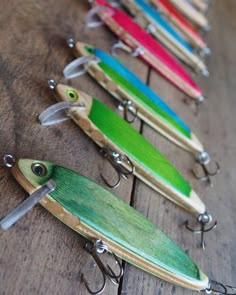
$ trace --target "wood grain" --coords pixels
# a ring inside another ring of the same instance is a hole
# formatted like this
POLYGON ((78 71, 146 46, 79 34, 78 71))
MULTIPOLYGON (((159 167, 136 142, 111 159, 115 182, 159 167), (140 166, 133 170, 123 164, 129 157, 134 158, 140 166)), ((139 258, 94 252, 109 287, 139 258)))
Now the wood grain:
MULTIPOLYGON (((47 78, 54 78, 59 82, 67 83, 62 77, 62 70, 66 64, 74 58, 68 49, 65 40, 71 36, 107 51, 116 39, 105 27, 92 30, 84 29, 83 18, 89 6, 86 1, 70 0, 51 0, 36 2, 28 1, 4 0, 1 2, 3 9, 0 15, 0 87, 1 91, 0 126, 0 157, 9 152, 18 157, 26 157, 48 160, 82 173, 103 185, 99 175, 103 166, 107 175, 112 174, 108 164, 103 161, 92 142, 76 125, 69 121, 59 125, 46 128, 39 125, 36 118, 41 111, 56 101, 47 85, 47 78)), ((204 253, 195 247, 200 238, 183 230, 180 226, 183 221, 191 217, 171 203, 156 195, 153 191, 137 180, 132 191, 132 177, 112 192, 129 202, 132 198, 132 204, 180 245, 199 265, 203 271, 213 278, 229 284, 235 284, 236 270, 236 260, 235 243, 236 238, 235 219, 236 202, 235 197, 236 167, 235 136, 235 84, 236 68, 235 61, 236 43, 234 39, 236 26, 235 15, 236 4, 234 0, 215 0, 209 11, 209 18, 212 29, 207 38, 207 42, 212 50, 212 55, 208 62, 211 75, 208 79, 198 79, 208 98, 207 102, 201 106, 199 115, 195 117, 193 107, 182 104, 185 96, 152 71, 150 79, 151 86, 176 110, 203 141, 211 153, 221 164, 222 173, 213 180, 214 188, 210 189, 195 180, 187 169, 192 163, 192 157, 163 138, 146 125, 142 126, 145 136, 165 154, 191 183, 206 204, 213 216, 218 219, 219 224, 217 229, 206 236, 207 248, 204 253)), ((0 295, 70 294, 87 294, 84 285, 79 281, 82 271, 94 288, 101 283, 101 275, 93 265, 93 261, 83 249, 85 240, 59 222, 40 206, 36 206, 32 211, 7 232, 0 233, 0 295)), ((124 279, 118 288, 109 282, 105 294, 123 294, 136 295, 169 294, 182 295, 195 293, 164 282, 126 263, 124 279)), ((0 217, 4 216, 17 204, 27 196, 6 169, 0 168, 0 217)), ((114 100, 88 76, 69 82, 74 86, 97 97, 115 110, 114 100)), ((124 63, 145 81, 147 77, 147 68, 143 63, 122 53, 124 63)))

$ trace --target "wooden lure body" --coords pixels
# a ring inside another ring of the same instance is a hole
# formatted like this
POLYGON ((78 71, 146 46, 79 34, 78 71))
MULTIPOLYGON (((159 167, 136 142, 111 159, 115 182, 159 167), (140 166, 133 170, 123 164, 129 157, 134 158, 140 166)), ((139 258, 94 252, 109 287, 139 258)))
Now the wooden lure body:
POLYGON ((46 161, 38 161, 27 159, 18 159, 12 168, 12 173, 21 186, 30 194, 50 180, 56 184, 55 190, 46 195, 40 202, 42 206, 65 224, 77 232, 90 240, 101 239, 108 247, 108 249, 124 260, 142 269, 171 283, 187 288, 198 290, 206 289, 208 285, 209 280, 205 274, 201 272, 195 263, 168 237, 142 215, 120 199, 87 178, 73 171, 46 161))
POLYGON ((188 1, 184 0, 170 0, 171 3, 185 16, 193 23, 203 29, 208 30, 209 30, 209 24, 207 18, 200 12, 191 5, 188 1))
MULTIPOLYGON (((99 101, 76 89, 66 85, 59 84, 55 87, 55 91, 62 101, 78 102, 86 107, 82 110, 77 107, 72 107, 68 109, 68 114, 95 143, 105 150, 118 152, 120 155, 124 155, 129 158, 135 168, 133 172, 137 177, 164 196, 195 215, 201 214, 205 212, 205 206, 198 196, 192 189, 190 185, 157 149, 153 146, 129 124, 99 101)), ((122 165, 127 169, 127 162, 122 161, 122 165)))
POLYGON ((186 150, 196 155, 200 153, 204 150, 202 145, 196 136, 191 131, 189 128, 155 93, 136 76, 118 61, 101 50, 84 43, 76 42, 73 49, 75 55, 79 57, 91 57, 91 59, 86 66, 87 72, 103 87, 122 104, 125 101, 131 101, 133 106, 137 111, 137 116, 163 135, 176 144, 186 150))
POLYGON ((182 15, 168 0, 148 0, 148 2, 158 9, 159 12, 170 22, 176 27, 183 36, 193 47, 201 49, 203 52, 207 50, 208 52, 208 50, 207 46, 205 42, 198 32, 193 27, 182 15))
POLYGON ((207 11, 209 4, 207 1, 201 0, 188 0, 188 2, 192 5, 199 11, 204 14, 207 11))
POLYGON ((147 2, 143 0, 122 0, 121 3, 135 16, 135 20, 143 27, 163 44, 167 49, 178 57, 178 58, 191 67, 197 72, 200 72, 204 75, 208 75, 208 72, 206 66, 202 60, 194 52, 193 48, 183 38, 170 23, 167 22, 164 17, 147 2))
POLYGON ((129 16, 119 9, 102 0, 94 0, 92 3, 93 7, 97 6, 105 8, 97 14, 107 26, 126 44, 143 60, 146 62, 178 88, 195 100, 199 102, 204 100, 201 89, 199 87, 185 70, 180 63, 176 61, 174 57, 159 43, 129 16))

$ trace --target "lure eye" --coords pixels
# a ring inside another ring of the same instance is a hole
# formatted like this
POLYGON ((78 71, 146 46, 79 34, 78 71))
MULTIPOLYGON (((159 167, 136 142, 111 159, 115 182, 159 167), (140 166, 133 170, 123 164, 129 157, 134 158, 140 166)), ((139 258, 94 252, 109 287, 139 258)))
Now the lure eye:
POLYGON ((75 101, 79 98, 77 97, 79 97, 77 92, 73 90, 67 90, 67 92, 66 93, 69 98, 75 101))
POLYGON ((32 164, 31 168, 33 173, 38 176, 41 177, 45 176, 47 173, 47 169, 43 164, 39 163, 35 163, 33 164, 32 164))
POLYGON ((85 49, 87 52, 92 54, 93 52, 93 48, 89 46, 85 46, 85 49))

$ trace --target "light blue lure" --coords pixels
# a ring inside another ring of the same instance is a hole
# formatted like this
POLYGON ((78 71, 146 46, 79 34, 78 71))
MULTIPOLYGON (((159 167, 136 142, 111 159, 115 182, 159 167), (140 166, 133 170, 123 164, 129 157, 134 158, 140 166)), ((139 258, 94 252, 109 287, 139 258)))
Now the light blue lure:
POLYGON ((158 25, 165 31, 172 36, 175 41, 179 43, 187 50, 191 53, 194 53, 194 51, 192 47, 187 43, 175 29, 172 25, 167 22, 158 11, 154 9, 151 5, 142 0, 133 0, 137 6, 138 5, 142 10, 142 11, 146 13, 153 21, 155 23, 158 25))

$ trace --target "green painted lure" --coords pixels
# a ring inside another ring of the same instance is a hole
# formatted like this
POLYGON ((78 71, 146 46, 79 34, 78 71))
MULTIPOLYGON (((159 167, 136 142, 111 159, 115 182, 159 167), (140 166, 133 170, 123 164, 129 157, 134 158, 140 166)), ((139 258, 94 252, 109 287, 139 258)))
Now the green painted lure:
POLYGON ((177 116, 175 112, 168 107, 160 97, 155 93, 136 76, 124 66, 112 57, 99 49, 80 42, 75 42, 71 37, 68 41, 69 46, 73 49, 75 55, 80 57, 72 62, 64 68, 64 76, 67 78, 73 78, 81 75, 87 72, 105 89, 116 99, 120 102, 120 106, 124 109, 124 118, 129 122, 133 122, 137 116, 172 142, 184 149, 192 153, 196 159, 196 163, 194 171, 196 178, 210 181, 210 176, 217 174, 219 170, 218 163, 215 171, 210 171, 205 167, 210 166, 210 157, 199 140, 186 124, 177 116), (133 117, 128 116, 128 111, 133 112, 133 117))
POLYGON ((44 111, 39 117, 42 125, 51 125, 55 123, 54 117, 58 112, 57 105, 60 109, 61 103, 67 110, 67 114, 66 119, 70 118, 98 145, 103 149, 105 157, 116 167, 120 174, 127 175, 132 173, 155 190, 184 209, 198 216, 198 222, 205 224, 211 222, 211 217, 207 212, 204 204, 193 190, 190 185, 164 156, 130 125, 111 110, 99 101, 76 89, 66 85, 56 84, 54 80, 49 80, 50 87, 54 89, 56 95, 62 102, 51 107, 44 111))
POLYGON ((46 161, 42 161, 27 159, 20 159, 15 161, 11 155, 6 155, 4 159, 7 166, 11 168, 12 173, 20 185, 31 195, 16 208, 0 221, 0 227, 6 230, 15 222, 26 213, 38 202, 46 209, 65 224, 78 233, 90 240, 102 241, 103 245, 106 245, 107 249, 126 261, 150 273, 171 283, 194 290, 211 290, 211 282, 208 278, 187 255, 169 238, 165 234, 138 212, 114 195, 89 179, 73 171, 46 161))

